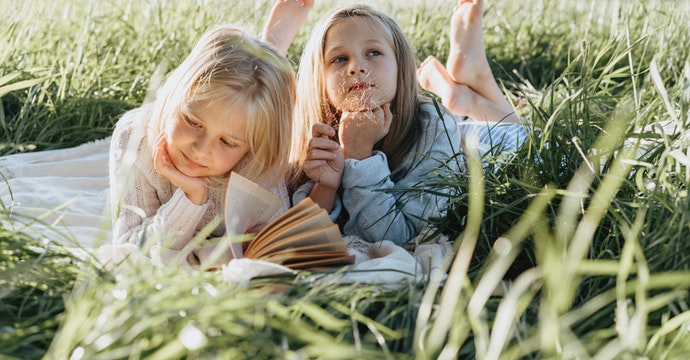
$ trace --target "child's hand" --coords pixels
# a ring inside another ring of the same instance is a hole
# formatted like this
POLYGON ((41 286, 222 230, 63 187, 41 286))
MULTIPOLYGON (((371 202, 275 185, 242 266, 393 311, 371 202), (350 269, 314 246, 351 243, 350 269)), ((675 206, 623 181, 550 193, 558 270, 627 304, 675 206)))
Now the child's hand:
POLYGON ((183 191, 191 201, 198 205, 204 204, 207 200, 208 196, 207 178, 203 177, 191 177, 180 172, 174 164, 168 152, 166 134, 162 133, 158 138, 153 156, 154 167, 156 171, 166 178, 183 191))
POLYGON ((344 157, 362 160, 371 156, 375 144, 388 134, 392 119, 392 114, 390 111, 390 104, 388 103, 380 107, 370 110, 365 110, 357 112, 343 112, 340 121, 340 128, 339 132, 340 142, 343 148, 344 157))
POLYGON ((335 130, 326 124, 315 124, 312 128, 312 137, 309 143, 308 148, 307 157, 303 167, 306 175, 311 179, 323 187, 335 188, 339 187, 344 165, 344 160, 343 153, 339 144, 332 139, 335 134, 335 130))

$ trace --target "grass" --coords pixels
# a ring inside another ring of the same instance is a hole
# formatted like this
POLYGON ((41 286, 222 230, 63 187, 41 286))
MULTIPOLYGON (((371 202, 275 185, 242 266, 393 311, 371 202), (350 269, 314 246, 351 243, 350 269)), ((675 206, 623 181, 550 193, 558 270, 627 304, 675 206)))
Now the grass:
MULTIPOLYGON (((452 189, 448 214, 434 221, 440 231, 455 241, 458 256, 448 261, 448 277, 443 283, 434 278, 393 291, 371 286, 314 281, 308 274, 257 279, 245 287, 230 286, 216 273, 197 273, 143 266, 113 272, 97 270, 90 259, 79 258, 26 228, 18 232, 0 228, 0 355, 9 358, 455 358, 618 358, 683 359, 690 350, 690 258, 689 139, 684 135, 690 114, 690 59, 685 49, 690 37, 689 1, 591 1, 571 2, 531 0, 516 2, 488 2, 484 24, 487 52, 494 72, 521 115, 531 121, 531 139, 512 157, 468 158, 468 172, 450 174, 439 168, 438 188, 452 189), (648 125, 662 122, 676 124, 680 132, 663 136, 650 131, 648 125), (500 285, 510 284, 501 295, 492 292, 500 285)), ((145 100, 153 75, 176 65, 207 26, 228 20, 260 27, 272 1, 244 2, 211 1, 147 2, 112 0, 105 2, 0 2, 4 16, 0 21, 0 150, 2 154, 68 147, 107 136, 121 114, 145 100)), ((395 16, 417 48, 420 60, 431 54, 446 59, 449 5, 441 1, 407 2, 376 0, 373 4, 395 16)), ((306 34, 302 31, 288 55, 296 65, 306 34)), ((310 21, 335 2, 318 0, 310 21)), ((2 222, 13 221, 6 211, 1 212, 2 222)))

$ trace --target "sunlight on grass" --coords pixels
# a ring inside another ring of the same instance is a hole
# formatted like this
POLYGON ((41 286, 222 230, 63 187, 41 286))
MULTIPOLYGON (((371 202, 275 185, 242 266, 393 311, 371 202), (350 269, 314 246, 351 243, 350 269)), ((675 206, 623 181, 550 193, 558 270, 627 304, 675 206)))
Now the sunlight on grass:
MULTIPOLYGON (((690 352, 690 195, 690 123, 690 61, 685 50, 690 40, 690 2, 650 1, 563 1, 531 0, 519 2, 486 2, 484 26, 488 57, 496 76, 520 115, 530 120, 528 142, 515 154, 477 158, 458 149, 456 161, 464 161, 466 172, 450 173, 440 165, 435 185, 450 197, 447 214, 431 220, 435 235, 454 239, 455 257, 446 259, 447 271, 432 272, 429 280, 386 291, 378 286, 315 280, 309 273, 253 279, 246 288, 225 282, 219 272, 198 272, 140 264, 102 271, 91 257, 71 252, 61 239, 49 239, 28 227, 15 227, 10 207, 2 207, 0 221, 0 355, 24 359, 207 358, 361 358, 598 359, 621 358, 682 359, 690 352)), ((0 150, 2 154, 67 147, 108 136, 120 115, 151 96, 157 79, 181 60, 199 34, 211 25, 227 21, 241 22, 258 29, 273 1, 241 2, 215 1, 142 2, 116 0, 103 4, 98 2, 0 1, 3 17, 0 38, 0 150)), ((370 2, 396 17, 423 59, 431 54, 445 61, 451 11, 446 1, 370 2)), ((287 56, 296 65, 308 31, 303 28, 287 56)), ((306 29, 337 0, 317 1, 306 29)), ((408 189, 412 197, 421 189, 408 189)))

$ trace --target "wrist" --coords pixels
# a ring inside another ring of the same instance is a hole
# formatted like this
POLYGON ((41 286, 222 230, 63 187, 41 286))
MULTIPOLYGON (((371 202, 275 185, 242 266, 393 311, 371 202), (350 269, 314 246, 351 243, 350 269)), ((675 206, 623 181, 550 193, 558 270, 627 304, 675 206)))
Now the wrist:
POLYGON ((344 147, 343 151, 344 157, 345 159, 349 159, 362 160, 371 157, 373 153, 373 148, 358 149, 353 151, 347 151, 344 147))
POLYGON ((207 189, 202 191, 198 191, 193 193, 189 193, 185 192, 185 194, 190 201, 197 205, 202 205, 206 203, 208 199, 208 193, 207 189))
POLYGON ((313 190, 312 191, 316 190, 318 192, 324 194, 335 194, 337 191, 338 186, 339 188, 339 184, 335 186, 331 186, 320 183, 317 182, 314 186, 313 190))
POLYGON ((321 185, 317 183, 312 190, 309 195, 310 198, 322 208, 330 213, 332 211, 336 196, 337 188, 326 187, 321 185))

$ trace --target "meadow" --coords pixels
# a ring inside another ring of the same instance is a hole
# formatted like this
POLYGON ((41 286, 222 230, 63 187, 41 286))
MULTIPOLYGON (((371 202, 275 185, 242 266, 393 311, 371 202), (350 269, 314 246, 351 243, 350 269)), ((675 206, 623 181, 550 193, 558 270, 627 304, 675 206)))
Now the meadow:
MULTIPOLYGON (((214 272, 195 272, 148 266, 110 271, 96 267, 92 259, 78 257, 56 243, 36 236, 29 227, 17 229, 4 225, 12 221, 10 204, 0 204, 0 358, 6 359, 337 358, 620 359, 685 359, 690 352, 690 131, 690 1, 650 0, 613 1, 491 0, 485 6, 484 35, 492 70, 520 115, 529 120, 530 138, 514 156, 478 159, 458 153, 467 163, 466 172, 438 177, 438 188, 452 189, 446 216, 430 220, 439 233, 453 239, 457 255, 447 261, 447 279, 412 283, 394 291, 372 285, 307 281, 309 274, 257 278, 244 288, 226 283, 214 272)), ((205 28, 223 22, 240 22, 259 30, 274 1, 164 0, 0 1, 0 88, 0 155, 69 147, 108 136, 121 114, 141 104, 155 89, 157 78, 178 64, 205 28)), ((445 60, 448 50, 447 32, 453 0, 373 0, 367 2, 393 15, 408 35, 422 60, 429 54, 445 60)), ((287 55, 296 65, 311 23, 340 0, 316 0, 316 5, 287 55)))

